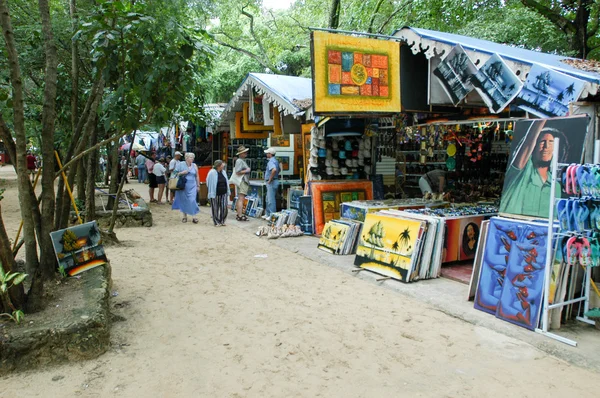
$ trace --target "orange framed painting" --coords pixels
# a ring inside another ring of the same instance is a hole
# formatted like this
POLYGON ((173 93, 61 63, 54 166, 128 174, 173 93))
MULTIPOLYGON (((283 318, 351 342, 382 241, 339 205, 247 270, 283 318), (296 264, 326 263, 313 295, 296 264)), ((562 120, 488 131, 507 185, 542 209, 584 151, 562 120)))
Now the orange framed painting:
POLYGON ((269 137, 269 131, 247 131, 243 130, 243 125, 242 121, 243 117, 243 112, 236 112, 235 126, 236 128, 235 135, 235 139, 264 139, 269 137))
POLYGON ((248 132, 261 131, 273 131, 274 126, 265 126, 262 124, 255 124, 249 121, 249 102, 244 102, 242 106, 243 108, 243 130, 248 132))
POLYGON ((311 34, 311 55, 313 78, 313 95, 314 113, 322 115, 345 113, 395 113, 401 111, 400 94, 400 43, 391 41, 361 38, 314 30, 311 34))

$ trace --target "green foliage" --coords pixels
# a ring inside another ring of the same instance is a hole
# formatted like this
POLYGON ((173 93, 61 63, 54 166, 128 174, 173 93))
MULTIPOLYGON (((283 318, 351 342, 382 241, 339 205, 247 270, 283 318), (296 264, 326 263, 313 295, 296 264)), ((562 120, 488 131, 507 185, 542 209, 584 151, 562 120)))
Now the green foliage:
POLYGON ((60 242, 62 243, 63 247, 63 251, 70 252, 77 250, 80 248, 78 243, 77 242, 77 237, 73 231, 67 229, 63 234, 62 238, 60 242))
POLYGON ((7 317, 18 324, 22 321, 24 315, 22 311, 15 308, 12 303, 9 294, 10 289, 14 286, 21 285, 28 275, 23 273, 13 272, 5 272, 3 267, 0 263, 0 295, 3 304, 12 310, 12 314, 4 313, 0 314, 0 316, 7 317))
POLYGON ((67 271, 66 273, 64 266, 60 265, 58 269, 59 273, 63 279, 68 277, 67 271))

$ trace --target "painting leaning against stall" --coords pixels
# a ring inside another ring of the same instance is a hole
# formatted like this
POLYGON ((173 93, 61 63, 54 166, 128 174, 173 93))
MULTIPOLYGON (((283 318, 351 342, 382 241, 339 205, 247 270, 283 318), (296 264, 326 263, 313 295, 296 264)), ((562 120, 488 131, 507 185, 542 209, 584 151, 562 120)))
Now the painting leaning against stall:
POLYGON ((59 264, 59 268, 63 269, 68 275, 73 276, 85 271, 104 264, 108 261, 103 248, 100 231, 95 221, 94 221, 50 233, 57 259, 59 264))
POLYGON ((411 273, 414 270, 419 251, 419 242, 423 229, 423 221, 410 220, 373 213, 369 213, 366 217, 361 234, 356 252, 355 265, 405 282, 409 282, 411 273))
POLYGON ((316 31, 312 34, 312 52, 314 112, 318 114, 388 112, 400 112, 400 103, 399 43, 382 40, 360 38, 325 32, 316 31))

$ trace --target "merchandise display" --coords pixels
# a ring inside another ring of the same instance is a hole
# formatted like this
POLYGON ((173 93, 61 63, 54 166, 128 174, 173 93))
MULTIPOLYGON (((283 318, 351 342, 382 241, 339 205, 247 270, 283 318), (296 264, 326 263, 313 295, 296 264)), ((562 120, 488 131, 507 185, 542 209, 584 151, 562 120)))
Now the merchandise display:
POLYGON ((547 225, 497 217, 493 217, 490 221, 483 256, 475 300, 475 308, 487 312, 507 321, 532 330, 538 327, 544 283, 544 269, 546 262, 546 246, 548 242, 548 229, 547 225))
POLYGON ((350 219, 362 222, 364 221, 367 214, 370 213, 390 209, 411 209, 421 208, 427 206, 440 206, 447 205, 446 203, 433 201, 420 198, 416 198, 412 199, 393 199, 381 201, 374 200, 370 201, 355 201, 342 203, 341 208, 341 218, 350 219))
POLYGON ((331 220, 325 224, 324 229, 319 241, 318 248, 329 253, 339 255, 346 255, 351 254, 354 252, 357 240, 361 232, 362 224, 352 220, 331 220))
POLYGON ((329 182, 323 181, 310 181, 308 191, 312 197, 313 203, 314 220, 315 234, 320 235, 326 222, 340 217, 341 204, 345 202, 350 202, 354 200, 373 200, 373 183, 370 181, 333 181, 329 182))

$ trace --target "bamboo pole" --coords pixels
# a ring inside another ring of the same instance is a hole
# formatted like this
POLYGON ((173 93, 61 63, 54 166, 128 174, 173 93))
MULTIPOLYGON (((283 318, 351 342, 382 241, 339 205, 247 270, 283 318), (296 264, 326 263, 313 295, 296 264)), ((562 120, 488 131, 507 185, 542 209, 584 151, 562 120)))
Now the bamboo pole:
MULTIPOLYGON (((79 211, 76 205, 75 200, 73 195, 66 175, 64 171, 60 171, 64 181, 65 187, 66 188, 72 203, 72 205, 76 214, 79 224, 83 223, 79 213, 79 211)), ((62 170, 63 168, 59 155, 57 151, 54 152, 59 168, 62 170)))

